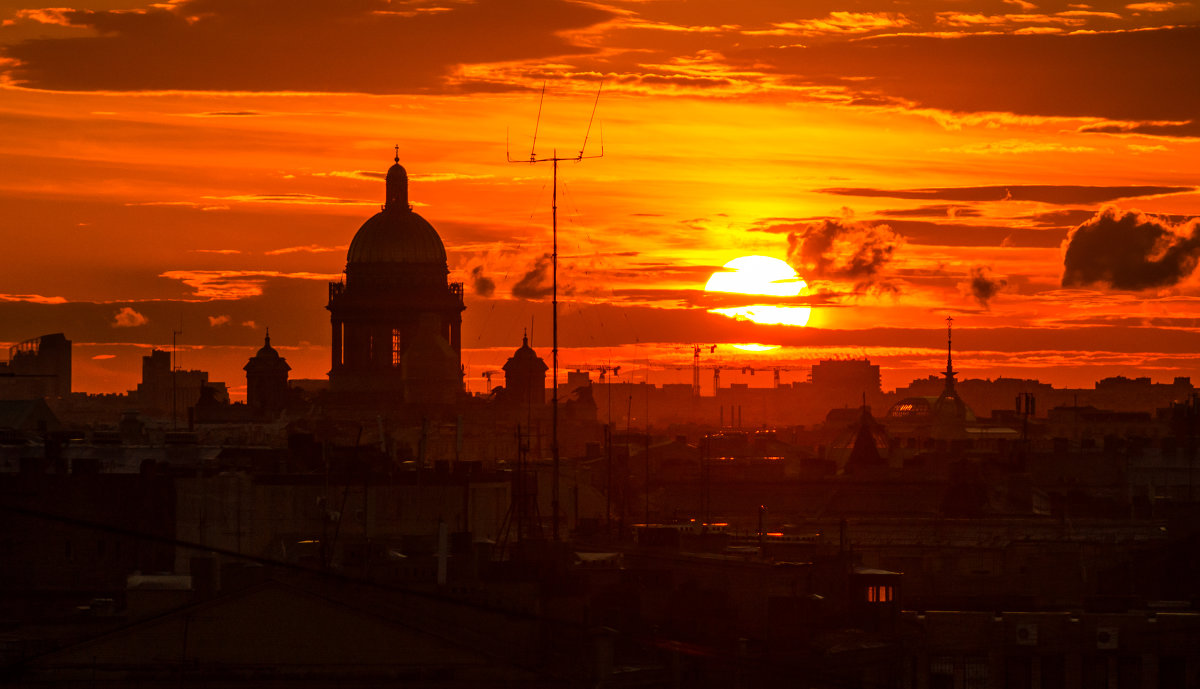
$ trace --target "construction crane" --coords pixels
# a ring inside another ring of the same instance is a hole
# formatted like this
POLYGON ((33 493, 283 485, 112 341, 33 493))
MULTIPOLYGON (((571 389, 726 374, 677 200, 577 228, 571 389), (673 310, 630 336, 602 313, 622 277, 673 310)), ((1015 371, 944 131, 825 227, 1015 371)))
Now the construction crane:
POLYGON ((486 392, 489 393, 492 391, 491 378, 492 374, 504 373, 500 370, 486 370, 481 374, 485 377, 487 384, 487 388, 486 392))
POLYGON ((753 376, 757 370, 769 370, 773 371, 773 387, 777 388, 781 387, 781 379, 780 375, 781 371, 791 371, 806 370, 803 368, 794 368, 777 366, 773 367, 757 368, 749 366, 742 367, 742 373, 748 373, 753 376))
POLYGON ((700 355, 702 350, 707 348, 710 353, 715 352, 717 345, 692 345, 693 357, 693 394, 698 397, 700 394, 700 355))
POLYGON ((605 365, 595 365, 591 366, 572 366, 567 368, 573 371, 599 371, 599 383, 603 384, 605 382, 606 374, 611 371, 614 376, 619 376, 620 365, 615 366, 605 365))

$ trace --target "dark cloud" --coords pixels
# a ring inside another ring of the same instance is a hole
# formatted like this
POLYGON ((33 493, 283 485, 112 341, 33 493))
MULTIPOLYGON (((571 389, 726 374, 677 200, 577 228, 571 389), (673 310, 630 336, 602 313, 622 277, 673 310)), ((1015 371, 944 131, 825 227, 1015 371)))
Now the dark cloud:
POLYGON ((981 211, 968 205, 954 204, 937 204, 905 209, 889 209, 878 211, 876 214, 887 217, 961 217, 976 217, 981 215, 981 211))
POLYGON ((1082 132, 1132 134, 1173 137, 1200 137, 1200 120, 1190 120, 1183 122, 1171 122, 1167 123, 1153 122, 1144 122, 1140 123, 1132 122, 1110 123, 1084 126, 1078 130, 1082 132))
POLYGON ((609 11, 564 0, 530 0, 517 6, 502 0, 486 0, 437 8, 427 3, 407 3, 401 7, 383 0, 345 0, 327 3, 286 0, 185 0, 177 4, 162 4, 138 11, 67 10, 62 16, 74 26, 93 29, 93 36, 31 39, 9 46, 3 54, 17 63, 8 73, 17 84, 51 90, 183 90, 304 91, 384 93, 454 90, 450 80, 457 65, 552 57, 589 52, 563 38, 563 32, 592 25, 612 17, 609 11))
POLYGON ((788 261, 805 280, 822 280, 853 281, 858 290, 887 291, 895 288, 881 276, 883 269, 904 241, 886 225, 873 225, 847 220, 826 219, 819 222, 810 223, 788 233, 788 261))
MULTIPOLYGON (((884 225, 896 234, 901 235, 907 243, 943 246, 1012 246, 1049 248, 1059 247, 1066 236, 1066 227, 1049 229, 992 225, 983 225, 923 220, 891 219, 884 221, 865 219, 863 223, 874 225, 884 225)), ((750 230, 778 234, 791 233, 823 220, 819 218, 799 219, 786 219, 775 218, 757 222, 750 230)), ((1087 211, 1084 217, 1090 217, 1093 212, 1087 211)))
POLYGON ((977 266, 970 269, 968 279, 960 284, 960 289, 975 299, 982 308, 988 308, 991 299, 1007 286, 1007 281, 993 275, 990 268, 985 266, 977 266))
POLYGON ((671 303, 684 307, 690 307, 702 305, 706 299, 706 293, 699 289, 685 289, 653 288, 618 288, 604 291, 596 295, 604 297, 606 302, 613 303, 619 302, 628 303, 653 303, 661 305, 662 302, 671 303))
POLYGON ((495 281, 484 275, 484 271, 483 266, 479 265, 471 269, 470 274, 472 290, 475 295, 483 297, 490 297, 494 294, 495 288, 495 281))
POLYGON ((1027 216, 1028 220, 1032 221, 1037 227, 1048 228, 1060 228, 1065 229, 1074 227, 1090 218, 1095 214, 1095 210, 1079 209, 1062 209, 1037 213, 1027 216))
POLYGON ((1145 30, 1029 34, 999 33, 987 35, 889 36, 800 47, 784 44, 769 48, 750 47, 725 53, 739 65, 768 65, 767 69, 790 76, 798 83, 842 86, 858 97, 899 97, 920 106, 958 112, 1007 112, 1034 116, 1098 117, 1128 121, 1192 121, 1200 110, 1200 90, 1192 86, 1200 69, 1200 26, 1189 25, 1145 30))
POLYGON ((1071 287, 1101 284, 1120 290, 1137 290, 1175 285, 1193 273, 1200 258, 1200 220, 1177 224, 1134 211, 1125 212, 1115 207, 1106 207, 1089 220, 1074 228, 1068 236, 1064 258, 1063 287, 1071 287))
POLYGON ((1200 318, 1170 317, 1153 317, 1146 319, 1146 325, 1155 327, 1170 328, 1200 329, 1200 318))
POLYGON ((982 246, 1035 247, 1046 248, 1059 247, 1066 236, 1066 229, 1041 229, 1019 228, 991 225, 973 225, 911 220, 890 220, 886 223, 893 231, 903 236, 907 242, 915 244, 945 246, 982 246))
POLYGON ((819 189, 818 192, 848 196, 983 202, 1011 200, 1063 204, 1096 204, 1121 199, 1197 191, 1196 186, 1104 186, 1044 185, 1011 185, 1007 186, 941 187, 914 189, 836 188, 819 189))
POLYGON ((533 268, 526 272, 512 288, 512 295, 518 299, 529 300, 539 299, 551 294, 552 288, 550 272, 551 268, 551 255, 544 254, 537 259, 533 268))

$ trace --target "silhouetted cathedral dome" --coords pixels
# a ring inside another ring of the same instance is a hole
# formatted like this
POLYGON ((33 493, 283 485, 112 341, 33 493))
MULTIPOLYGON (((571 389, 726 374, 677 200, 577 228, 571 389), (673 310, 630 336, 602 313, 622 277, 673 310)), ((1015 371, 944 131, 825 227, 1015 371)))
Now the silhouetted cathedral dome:
POLYGON ((386 178, 386 199, 384 209, 366 221, 357 232, 350 245, 347 255, 347 264, 433 264, 444 268, 447 260, 444 246, 436 230, 422 217, 411 210, 408 201, 408 180, 405 168, 399 164, 398 160, 388 171, 386 178))
POLYGON ((362 224, 351 243, 347 255, 347 264, 410 263, 433 264, 445 266, 447 260, 444 246, 436 231, 424 218, 408 209, 396 209, 386 208, 362 224))
POLYGON ((398 163, 398 146, 396 162, 386 173, 386 201, 382 210, 362 224, 349 245, 344 281, 330 282, 328 304, 332 329, 332 365, 330 371, 330 392, 361 403, 363 394, 382 396, 393 402, 432 405, 452 404, 463 391, 463 371, 461 365, 461 314, 464 309, 462 283, 449 283, 446 250, 437 232, 424 218, 413 212, 408 200, 407 171, 398 163))

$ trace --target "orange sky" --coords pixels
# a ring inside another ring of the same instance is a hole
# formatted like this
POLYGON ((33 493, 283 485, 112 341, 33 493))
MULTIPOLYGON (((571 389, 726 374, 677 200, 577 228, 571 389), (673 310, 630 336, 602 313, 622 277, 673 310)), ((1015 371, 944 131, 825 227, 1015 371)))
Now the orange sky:
POLYGON ((597 2, 184 0, 162 3, 104 0, 64 9, 17 1, 0 7, 0 336, 7 343, 61 330, 75 342, 75 390, 129 390, 140 376, 140 357, 183 326, 181 366, 205 368, 243 396, 245 359, 260 345, 265 325, 298 377, 323 377, 329 363, 326 283, 344 268, 346 246, 361 223, 378 209, 394 143, 412 179, 410 198, 446 242, 453 279, 467 283, 463 357, 473 391, 509 355, 532 322, 534 346, 548 359, 550 312, 538 259, 549 250, 550 169, 505 162, 506 136, 516 156, 527 157, 542 84, 547 88, 537 145, 541 154, 578 152, 599 80, 605 82, 588 151, 606 156, 559 169, 563 367, 612 362, 637 379, 690 381, 690 343, 721 344, 705 363, 727 367, 721 381, 770 384, 732 369, 786 365, 785 382, 820 357, 866 355, 883 366, 886 388, 944 367, 944 317, 954 315, 961 377, 1020 376, 1079 386, 1111 374, 1200 377, 1200 191, 1200 8, 1194 2, 1056 3, 1013 0, 947 2, 597 2), (747 302, 702 292, 710 275, 731 259, 753 253, 789 260, 810 289, 782 302, 813 307, 808 327, 760 326, 707 312, 747 302), (746 341, 783 346, 749 354, 726 345, 746 341))

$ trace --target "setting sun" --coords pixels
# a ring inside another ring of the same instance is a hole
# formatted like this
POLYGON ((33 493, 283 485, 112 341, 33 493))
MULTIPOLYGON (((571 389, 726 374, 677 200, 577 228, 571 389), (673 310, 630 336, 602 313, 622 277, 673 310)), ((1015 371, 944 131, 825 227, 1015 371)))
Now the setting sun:
MULTIPOLYGON (((774 297, 797 297, 808 287, 789 264, 777 258, 756 255, 736 258, 725 264, 723 270, 713 273, 705 285, 706 293, 727 293, 774 297)), ((742 306, 711 308, 709 312, 762 324, 775 324, 805 326, 810 318, 810 307, 772 304, 749 304, 742 306)))

